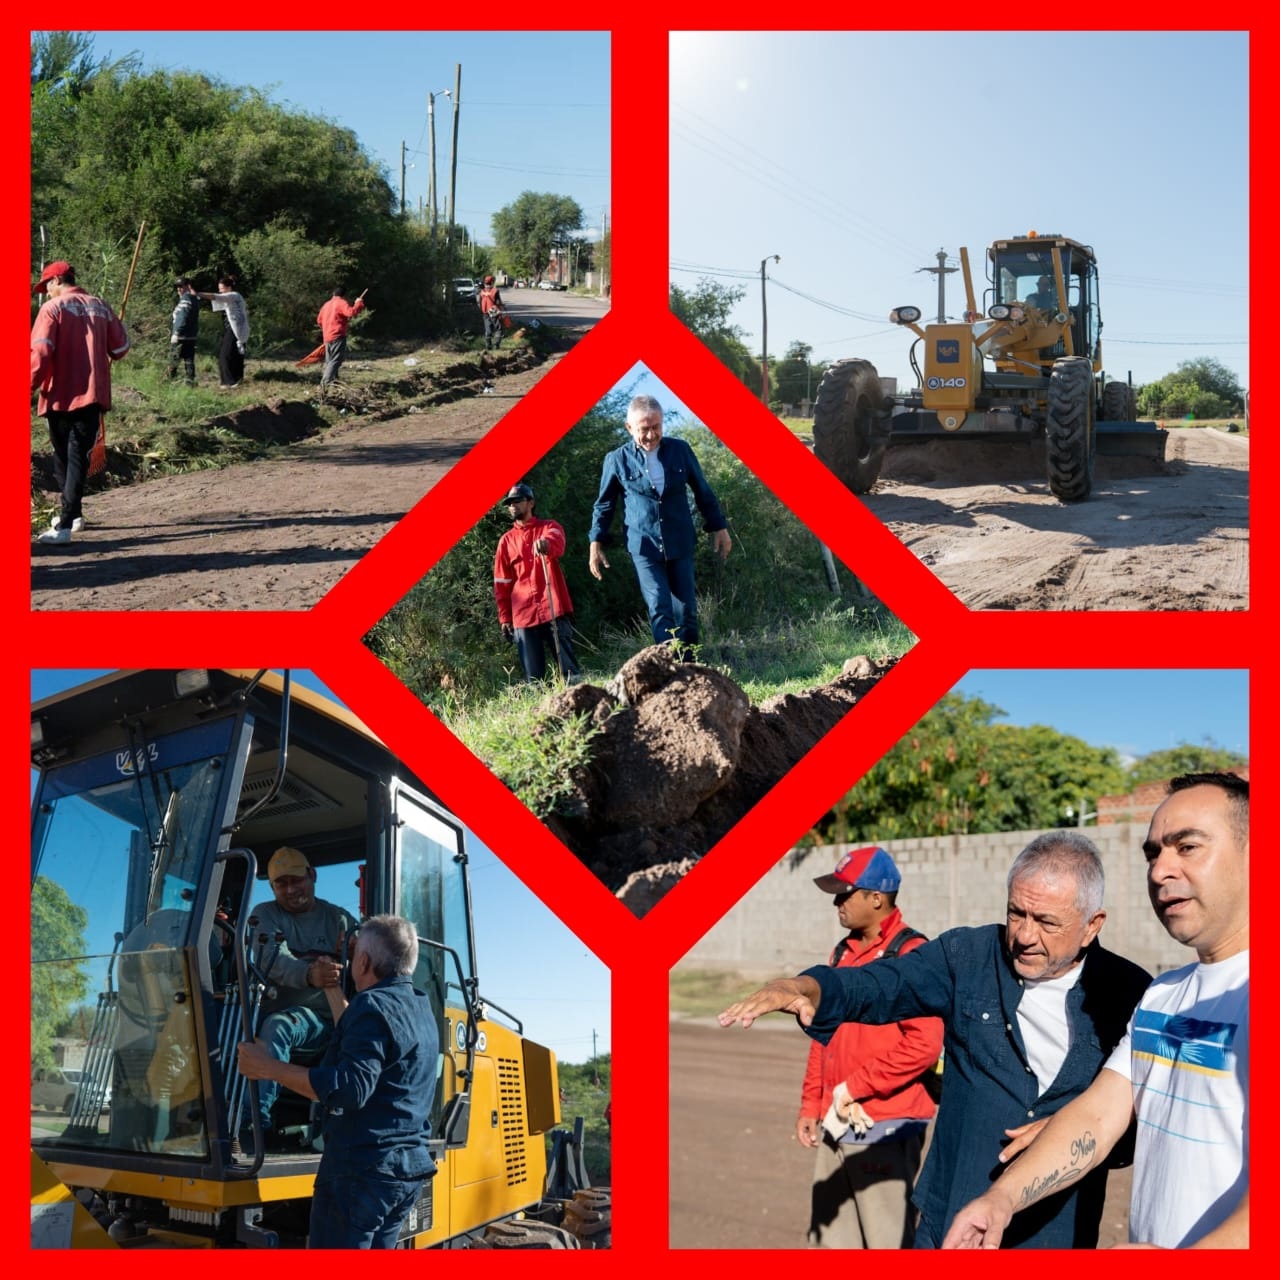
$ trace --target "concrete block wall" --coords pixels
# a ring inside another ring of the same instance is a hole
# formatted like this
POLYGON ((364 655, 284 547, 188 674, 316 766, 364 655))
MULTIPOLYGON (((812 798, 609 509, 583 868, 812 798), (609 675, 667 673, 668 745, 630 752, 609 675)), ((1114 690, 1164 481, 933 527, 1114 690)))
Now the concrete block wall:
MULTIPOLYGON (((731 970, 762 979, 791 974, 826 959, 841 934, 831 896, 818 891, 812 879, 830 872, 841 854, 854 845, 791 851, 694 945, 679 963, 680 968, 731 970)), ((883 841, 904 875, 897 902, 907 923, 932 937, 951 927, 1004 921, 1006 905, 1006 876, 1013 859, 1038 832, 1010 832, 883 841)), ((1147 896, 1142 842, 1148 830, 1146 822, 1090 827, 1084 832, 1099 849, 1106 876, 1106 921, 1101 936, 1103 944, 1156 974, 1194 961, 1194 953, 1171 939, 1155 918, 1147 896)))

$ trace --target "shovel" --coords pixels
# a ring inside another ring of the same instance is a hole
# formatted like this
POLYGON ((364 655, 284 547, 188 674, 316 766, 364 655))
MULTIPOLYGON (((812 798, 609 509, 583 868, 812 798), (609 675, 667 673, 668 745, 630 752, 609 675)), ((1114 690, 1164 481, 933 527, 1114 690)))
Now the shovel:
POLYGON ((561 679, 567 679, 561 655, 561 646, 558 628, 558 619, 554 599, 554 594, 547 556, 542 553, 536 553, 541 564, 547 586, 548 601, 551 618, 551 630, 556 658, 557 672, 561 679))
MULTIPOLYGON (((98 431, 91 449, 86 470, 86 478, 93 478, 104 470, 107 462, 105 444, 105 414, 100 413, 98 431)), ((118 314, 122 323, 145 231, 146 224, 145 219, 140 226, 133 256, 118 314)))

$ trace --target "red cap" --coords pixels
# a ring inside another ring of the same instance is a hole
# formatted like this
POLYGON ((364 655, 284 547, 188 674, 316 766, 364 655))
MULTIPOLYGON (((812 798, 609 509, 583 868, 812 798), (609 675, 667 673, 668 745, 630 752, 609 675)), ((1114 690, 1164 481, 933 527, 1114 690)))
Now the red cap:
POLYGON ((32 295, 46 293, 48 285, 52 280, 72 270, 72 265, 68 262, 60 260, 49 264, 44 269, 39 281, 32 289, 32 295))

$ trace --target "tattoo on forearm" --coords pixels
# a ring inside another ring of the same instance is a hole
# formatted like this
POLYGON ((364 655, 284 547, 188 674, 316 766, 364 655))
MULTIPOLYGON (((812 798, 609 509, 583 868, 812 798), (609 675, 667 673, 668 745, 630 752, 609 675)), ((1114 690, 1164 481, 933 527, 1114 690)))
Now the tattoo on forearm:
POLYGON ((1092 1165, 1097 1143, 1091 1132, 1086 1130, 1070 1143, 1071 1160, 1070 1166, 1058 1169, 1040 1178, 1034 1179, 1023 1187, 1020 1197, 1020 1206, 1025 1207, 1082 1179, 1092 1165))
POLYGON ((1020 1206, 1025 1207, 1072 1184, 1083 1176, 1082 1170, 1068 1168, 1056 1170, 1042 1178, 1035 1179, 1023 1188, 1020 1198, 1020 1206))
POLYGON ((1071 1148, 1072 1165, 1078 1165, 1083 1161, 1086 1168, 1092 1162, 1096 1147, 1096 1141, 1091 1132, 1086 1130, 1078 1137, 1072 1141, 1071 1148))

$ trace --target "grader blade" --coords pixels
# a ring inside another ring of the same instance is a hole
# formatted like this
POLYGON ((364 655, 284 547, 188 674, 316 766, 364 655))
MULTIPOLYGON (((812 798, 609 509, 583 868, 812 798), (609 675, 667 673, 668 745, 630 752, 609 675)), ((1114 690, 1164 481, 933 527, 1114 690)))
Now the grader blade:
POLYGON ((1099 454, 1111 456, 1133 456, 1165 460, 1168 431, 1157 426, 1155 422, 1097 421, 1096 426, 1096 449, 1099 454))

